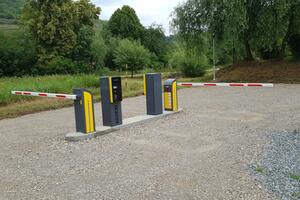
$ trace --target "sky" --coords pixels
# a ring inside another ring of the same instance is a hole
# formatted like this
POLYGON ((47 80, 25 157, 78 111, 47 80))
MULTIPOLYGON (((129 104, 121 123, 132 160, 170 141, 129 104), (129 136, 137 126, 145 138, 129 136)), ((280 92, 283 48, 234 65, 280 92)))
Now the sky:
POLYGON ((101 7, 102 11, 100 17, 101 19, 108 20, 115 10, 122 7, 124 5, 128 5, 134 8, 142 24, 147 27, 154 23, 163 25, 166 34, 169 35, 170 33, 170 20, 171 20, 170 16, 176 6, 180 3, 184 2, 184 0, 92 0, 93 3, 100 7, 101 7))

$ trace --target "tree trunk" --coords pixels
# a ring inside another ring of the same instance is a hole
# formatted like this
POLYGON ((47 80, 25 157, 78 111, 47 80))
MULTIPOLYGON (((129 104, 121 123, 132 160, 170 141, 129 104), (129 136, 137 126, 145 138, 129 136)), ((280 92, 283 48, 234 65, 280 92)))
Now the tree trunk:
POLYGON ((289 33, 288 32, 282 42, 279 52, 278 57, 279 60, 283 60, 284 58, 286 48, 289 37, 289 33))
POLYGON ((293 6, 293 8, 292 6, 290 10, 289 14, 290 13, 288 25, 288 29, 286 34, 282 42, 278 57, 279 60, 283 60, 287 44, 290 37, 292 33, 293 24, 294 18, 294 14, 295 6, 293 6))
POLYGON ((245 59, 246 61, 250 61, 254 60, 254 58, 252 54, 251 48, 249 42, 248 37, 245 36, 244 42, 246 54, 246 58, 245 59))
POLYGON ((131 70, 131 78, 135 77, 134 76, 134 69, 132 65, 131 70))

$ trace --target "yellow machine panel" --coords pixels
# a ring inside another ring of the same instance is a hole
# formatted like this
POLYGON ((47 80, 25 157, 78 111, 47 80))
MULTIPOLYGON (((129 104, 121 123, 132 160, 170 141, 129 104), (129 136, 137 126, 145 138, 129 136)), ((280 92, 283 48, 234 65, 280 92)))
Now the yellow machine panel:
POLYGON ((177 81, 173 82, 172 89, 172 100, 173 106, 172 104, 173 110, 174 111, 178 111, 178 104, 177 100, 178 102, 177 97, 178 99, 177 94, 177 82, 175 82, 177 81))
POLYGON ((94 112, 93 105, 93 98, 91 94, 87 92, 84 92, 83 94, 84 100, 83 100, 85 112, 86 131, 86 133, 90 133, 95 132, 94 119, 94 115, 93 110, 94 112))

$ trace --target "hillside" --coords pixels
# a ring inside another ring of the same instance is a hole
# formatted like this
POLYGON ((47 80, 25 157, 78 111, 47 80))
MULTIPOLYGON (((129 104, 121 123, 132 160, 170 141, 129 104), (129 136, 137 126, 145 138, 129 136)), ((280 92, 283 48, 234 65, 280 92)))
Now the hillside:
POLYGON ((0 5, 0 19, 14 19, 18 18, 19 15, 22 7, 25 1, 26 0, 1 0, 0 5))
POLYGON ((231 82, 261 82, 284 83, 300 83, 300 62, 290 61, 276 61, 262 61, 244 62, 233 66, 227 67, 222 69, 217 73, 218 81, 231 82))

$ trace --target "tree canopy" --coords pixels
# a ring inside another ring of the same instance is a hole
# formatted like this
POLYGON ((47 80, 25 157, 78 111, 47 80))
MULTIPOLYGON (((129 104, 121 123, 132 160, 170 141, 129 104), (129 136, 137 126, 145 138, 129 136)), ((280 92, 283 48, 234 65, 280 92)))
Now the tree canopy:
POLYGON ((213 1, 207 0, 188 0, 187 2, 177 7, 174 13, 173 24, 174 30, 186 41, 194 40, 200 37, 200 35, 207 34, 211 36, 215 34, 217 40, 222 43, 232 43, 231 48, 234 53, 238 52, 245 60, 254 60, 253 52, 259 48, 265 47, 269 49, 279 46, 279 50, 278 57, 282 57, 286 49, 286 45, 289 38, 292 33, 300 29, 294 28, 299 20, 299 1, 289 0, 278 0, 280 1, 268 0, 264 1, 258 0, 241 0, 229 1, 217 0, 213 1))
POLYGON ((129 38, 139 40, 141 41, 144 30, 144 28, 139 19, 134 9, 126 5, 121 8, 122 9, 117 9, 113 14, 109 20, 108 25, 108 27, 113 36, 119 37, 123 39, 125 38, 129 38))
POLYGON ((31 34, 35 41, 39 60, 40 63, 44 63, 49 60, 50 60, 56 56, 67 56, 73 53, 74 48, 78 55, 86 46, 83 41, 87 39, 87 35, 93 34, 87 32, 91 31, 94 24, 94 20, 97 19, 100 13, 100 9, 91 4, 89 0, 82 0, 74 2, 71 0, 61 0, 57 1, 49 0, 28 0, 25 6, 22 18, 23 22, 27 29, 31 34), (87 29, 86 27, 91 27, 87 29))

